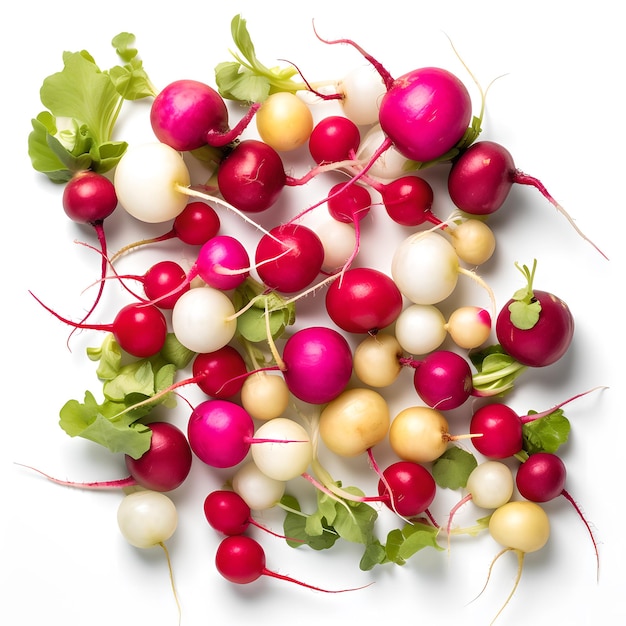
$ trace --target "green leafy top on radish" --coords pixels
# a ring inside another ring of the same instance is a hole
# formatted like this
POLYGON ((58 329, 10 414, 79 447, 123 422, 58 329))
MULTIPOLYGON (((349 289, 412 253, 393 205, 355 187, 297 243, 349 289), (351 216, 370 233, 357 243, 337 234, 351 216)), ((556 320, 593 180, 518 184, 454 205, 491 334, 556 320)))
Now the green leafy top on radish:
POLYGON ((151 430, 139 421, 153 410, 157 404, 172 406, 175 401, 172 394, 166 394, 147 404, 136 405, 172 385, 176 372, 190 362, 194 354, 179 346, 173 334, 168 334, 165 347, 158 355, 150 358, 137 359, 129 363, 123 363, 121 351, 113 336, 108 334, 100 347, 88 350, 89 359, 100 362, 97 373, 103 384, 104 401, 98 403, 93 393, 86 390, 83 403, 73 399, 66 402, 60 411, 60 426, 71 437, 79 436, 104 446, 114 453, 123 453, 137 459, 150 448, 151 430))
POLYGON ((32 121, 33 130, 28 137, 28 151, 34 169, 43 173, 55 183, 66 183, 77 171, 88 170, 103 173, 113 169, 127 148, 127 142, 112 140, 113 131, 124 100, 135 100, 156 95, 156 91, 145 71, 141 60, 137 58, 137 50, 132 47, 134 35, 123 32, 113 38, 112 43, 124 64, 113 67, 107 71, 101 70, 87 51, 63 53, 64 66, 62 70, 47 77, 43 82, 40 92, 41 101, 46 109, 38 114, 32 121))
POLYGON ((517 262, 515 265, 525 277, 527 281, 526 285, 515 292, 511 298, 515 301, 508 306, 510 312, 512 323, 518 328, 526 330, 534 327, 538 320, 541 309, 541 304, 534 298, 533 287, 534 276, 536 269, 537 261, 535 258, 531 270, 526 265, 520 266, 517 262))

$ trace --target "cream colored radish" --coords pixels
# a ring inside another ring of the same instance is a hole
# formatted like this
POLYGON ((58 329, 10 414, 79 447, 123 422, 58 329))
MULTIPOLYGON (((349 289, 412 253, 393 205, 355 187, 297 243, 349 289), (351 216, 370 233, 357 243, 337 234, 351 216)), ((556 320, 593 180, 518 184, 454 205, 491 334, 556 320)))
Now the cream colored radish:
POLYGON ((271 94, 263 103, 256 114, 256 126, 262 140, 276 150, 280 152, 293 150, 305 144, 308 140, 314 125, 313 116, 307 104, 294 93, 282 91, 271 94))
POLYGON ((265 421, 281 416, 288 407, 290 398, 289 390, 282 376, 263 372, 255 372, 247 377, 241 388, 241 404, 253 418, 265 421))
POLYGON ((484 263, 492 257, 496 247, 496 241, 494 233, 491 229, 485 222, 478 219, 468 219, 452 227, 447 231, 451 238, 453 246, 459 258, 468 264, 476 266, 484 263))
POLYGON ((118 525, 122 534, 131 545, 140 548, 148 548, 160 546, 174 534, 178 523, 178 517, 176 508, 172 500, 163 493, 149 490, 143 490, 131 493, 125 496, 118 508, 117 517, 118 525))
POLYGON ((479 507, 489 509, 496 509, 510 500, 514 490, 514 479, 510 468, 502 462, 489 460, 481 463, 471 472, 467 480, 466 487, 474 504, 479 507))
POLYGON ((355 375, 366 385, 377 388, 389 386, 397 379, 402 369, 400 361, 403 352, 402 347, 394 335, 382 331, 372 335, 369 335, 358 344, 354 351, 353 366, 355 375))
POLYGON ((186 292, 177 300, 172 312, 172 327, 174 334, 180 343, 188 349, 198 353, 208 353, 213 352, 225 346, 234 336, 237 325, 234 305, 225 293, 212 287, 199 287, 186 292))
POLYGON ((190 186, 190 174, 181 154, 166 144, 158 142, 150 142, 129 147, 115 168, 114 184, 120 205, 131 215, 141 221, 149 223, 160 223, 176 218, 183 210, 188 202, 188 196, 179 189, 190 186))
POLYGON ((320 435, 325 445, 333 452, 341 456, 352 457, 364 453, 383 440, 387 435, 390 423, 389 408, 386 401, 381 394, 373 390, 365 388, 353 388, 344 391, 336 398, 327 404, 320 414, 319 429, 320 435))
POLYGON ((491 333, 492 325, 491 316, 487 310, 476 306, 463 306, 453 311, 449 317, 445 326, 452 340, 460 347, 466 349, 472 349, 480 346, 487 341, 491 333))
POLYGON ((279 502, 285 491, 286 486, 284 481, 278 480, 270 477, 263 473, 252 460, 242 464, 233 475, 232 480, 232 488, 246 503, 252 510, 265 510, 273 507, 279 502))
POLYGON ((395 330, 395 335, 402 348, 407 352, 414 355, 422 355, 427 354, 437 349, 443 343, 447 336, 446 325, 446 320, 440 309, 433 305, 427 304, 411 304, 402 310, 396 321, 395 330))
POLYGON ((261 472, 273 479, 280 481, 286 481, 302 475, 307 469, 313 458, 313 446, 309 435, 305 428, 291 419, 284 417, 277 417, 266 422, 257 429, 254 436, 255 439, 270 439, 285 440, 285 443, 273 442, 255 443, 251 448, 252 459, 261 472))
POLYGON ((357 125, 370 125, 378 122, 380 100, 387 91, 379 73, 369 64, 356 67, 347 73, 338 83, 337 87, 339 92, 343 94, 341 102, 344 114, 357 125))

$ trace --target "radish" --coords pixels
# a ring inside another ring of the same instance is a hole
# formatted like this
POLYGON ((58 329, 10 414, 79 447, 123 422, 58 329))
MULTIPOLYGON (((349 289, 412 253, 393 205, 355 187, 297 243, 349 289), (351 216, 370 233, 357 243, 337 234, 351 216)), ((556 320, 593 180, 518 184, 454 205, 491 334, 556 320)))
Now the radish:
POLYGON ((318 165, 323 164, 340 162, 351 158, 352 153, 356 153, 360 143, 360 132, 358 126, 348 117, 336 115, 331 115, 321 119, 313 128, 308 139, 308 149, 313 159, 318 165))
POLYGON ((346 457, 356 456, 368 451, 383 440, 387 435, 390 425, 389 408, 385 399, 376 391, 365 388, 351 388, 344 391, 326 405, 321 412, 319 419, 319 434, 326 447, 336 454, 346 457))
POLYGON ((101 276, 102 280, 96 297, 90 308, 80 322, 85 322, 98 305, 103 292, 108 263, 107 256, 107 243, 103 224, 105 219, 114 212, 118 204, 118 198, 113 184, 106 176, 90 171, 82 171, 75 174, 66 184, 63 192, 62 203, 66 215, 73 221, 80 224, 87 224, 94 228, 99 243, 102 256, 101 267, 101 276))
POLYGON ((600 565, 597 543, 590 525, 579 506, 571 495, 565 488, 567 472, 564 462, 556 454, 547 452, 538 452, 532 454, 518 467, 515 478, 516 485, 521 495, 528 500, 539 503, 550 501, 559 496, 563 496, 572 506, 585 526, 593 544, 596 559, 598 575, 600 565))
POLYGON ((119 506, 117 516, 119 527, 125 539, 132 545, 139 548, 150 548, 156 546, 164 546, 164 542, 174 534, 178 523, 178 515, 173 501, 163 493, 148 490, 144 490, 131 493, 125 496, 119 506))
POLYGON ((382 500, 386 505, 400 516, 409 518, 414 517, 426 511, 435 499, 437 486, 431 473, 421 464, 409 461, 398 461, 388 466, 383 472, 384 480, 381 478, 378 483, 378 492, 382 500))
POLYGON ((562 213, 578 233, 595 247, 602 255, 606 257, 581 231, 573 220, 560 204, 556 202, 539 180, 522 172, 516 167, 509 151, 501 145, 492 141, 478 141, 464 149, 460 155, 455 158, 448 176, 448 190, 453 203, 464 212, 475 215, 488 215, 498 210, 506 200, 513 184, 529 185, 538 189, 545 198, 562 213))
POLYGON ((229 581, 238 584, 248 584, 253 582, 264 575, 300 585, 318 591, 329 593, 338 593, 352 589, 336 590, 328 590, 305 583, 296 579, 267 569, 265 553, 262 547, 257 541, 246 535, 236 535, 224 538, 218 546, 215 561, 218 572, 229 581))
POLYGON ((132 303, 125 306, 118 312, 111 324, 94 324, 74 322, 61 316, 43 303, 31 293, 40 304, 62 322, 78 329, 87 329, 111 332, 122 349, 131 355, 140 358, 154 356, 163 348, 167 334, 167 323, 163 314, 156 306, 139 303, 132 303))
POLYGON ((263 473, 253 461, 249 460, 242 463, 234 473, 231 480, 233 490, 246 502, 250 509, 259 511, 268 509, 277 505, 284 494, 286 486, 285 481, 278 480, 270 477, 263 473))
POLYGON ((215 210, 205 202, 199 201, 189 201, 182 212, 175 217, 171 229, 159 236, 133 242, 124 246, 111 257, 111 263, 121 256, 133 249, 144 245, 166 241, 176 238, 186 244, 195 246, 203 244, 211 238, 218 234, 220 227, 220 219, 215 210))
POLYGON ((554 363, 564 356, 571 344, 574 332, 574 317, 568 305, 561 299, 550 292, 533 289, 533 284, 536 267, 536 259, 531 270, 526 266, 515 265, 527 279, 527 285, 519 290, 503 306, 496 319, 495 329, 499 343, 508 354, 521 364, 533 367, 544 367, 554 363))
POLYGON ((226 399, 233 397, 241 391, 247 372, 247 367, 245 361, 239 352, 233 347, 227 344, 211 352, 196 354, 192 364, 193 379, 202 391, 213 398, 226 399))
POLYGON ((283 349, 281 370, 290 392, 302 401, 314 404, 326 404, 339 395, 346 388, 352 373, 352 351, 346 339, 335 330, 320 326, 312 326, 299 330, 288 338, 283 349))
POLYGON ((504 546, 503 550, 495 556, 490 567, 490 571, 497 559, 504 554, 511 551, 516 554, 518 562, 518 570, 512 591, 494 619, 500 615, 513 596, 517 588, 521 577, 525 555, 539 550, 545 546, 550 536, 550 521, 544 509, 537 504, 529 501, 510 501, 499 507, 492 513, 489 523, 489 531, 494 540, 504 546))
POLYGON ((228 118, 228 110, 224 101, 217 91, 205 84, 195 80, 181 79, 169 84, 157 94, 153 101, 150 113, 150 122, 155 136, 162 142, 179 151, 191 151, 207 145, 221 147, 235 140, 245 128, 258 108, 258 104, 251 107, 246 115, 233 129, 229 129, 228 118))
POLYGON ((360 381, 369 386, 377 388, 389 386, 396 381, 403 367, 400 362, 403 352, 401 345, 392 333, 381 332, 371 335, 367 335, 356 347, 354 351, 353 364, 354 373, 360 381))
POLYGON ((383 272, 372 268, 361 267, 346 270, 339 279, 335 280, 327 290, 325 304, 329 315, 333 322, 343 330, 352 333, 375 333, 393 323, 401 312, 403 304, 402 295, 393 280, 383 272))
POLYGON ((265 421, 282 415, 289 406, 290 397, 289 390, 282 375, 273 375, 268 372, 256 371, 245 378, 241 386, 241 404, 250 414, 253 418, 265 421))
POLYGON ((238 143, 234 149, 220 163, 217 174, 217 182, 220 192, 225 200, 240 210, 247 213, 257 213, 265 211, 276 202, 287 181, 282 160, 277 151, 269 145, 256 139, 247 139, 238 143))
POLYGON ((312 112, 305 102, 295 94, 288 92, 277 92, 268 96, 261 105, 256 114, 256 126, 261 140, 279 152, 286 152, 294 150, 307 143, 313 129, 314 123, 312 112))
POLYGON ((257 272, 260 278, 269 288, 284 294, 294 293, 300 291, 311 284, 320 271, 324 260, 324 248, 322 242, 313 230, 303 225, 291 223, 277 226, 261 237, 256 247, 255 258, 257 272))

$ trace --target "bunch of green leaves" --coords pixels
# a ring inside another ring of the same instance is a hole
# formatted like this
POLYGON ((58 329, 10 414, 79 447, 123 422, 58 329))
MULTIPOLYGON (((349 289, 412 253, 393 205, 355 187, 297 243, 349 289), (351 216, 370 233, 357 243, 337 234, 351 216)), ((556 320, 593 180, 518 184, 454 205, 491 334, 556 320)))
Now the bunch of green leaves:
POLYGON ((76 172, 87 170, 103 173, 112 170, 127 149, 127 142, 113 139, 114 129, 124 100, 135 100, 156 95, 157 91, 148 77, 133 45, 135 36, 126 32, 118 34, 111 42, 123 63, 104 71, 97 66, 93 57, 87 51, 63 52, 63 70, 44 78, 39 97, 45 109, 32 120, 33 129, 28 138, 28 152, 34 169, 45 174, 54 183, 66 183, 76 172))
POLYGON ((165 393, 153 401, 145 402, 160 392, 166 390, 173 384, 176 372, 189 364, 194 354, 180 344, 174 335, 169 333, 162 351, 153 357, 125 362, 125 356, 111 333, 107 334, 100 347, 87 349, 88 358, 98 362, 97 375, 103 383, 102 391, 104 399, 99 403, 92 392, 86 390, 83 402, 73 399, 66 402, 60 411, 60 426, 71 437, 79 436, 104 446, 112 452, 126 454, 137 459, 150 448, 151 431, 141 420, 160 404, 172 409, 177 402, 173 393, 165 393))
POLYGON ((269 68, 258 60, 255 49, 246 25, 246 20, 237 14, 231 21, 231 33, 238 52, 229 51, 235 60, 218 64, 215 68, 216 85, 220 94, 223 98, 241 102, 263 102, 271 94, 277 92, 288 92, 293 93, 306 88, 306 84, 296 82, 291 79, 298 71, 292 66, 283 68, 277 67, 269 68))
POLYGON ((295 303, 286 301, 283 297, 273 291, 267 290, 266 286, 249 277, 233 293, 233 302, 236 309, 239 313, 237 317, 237 331, 239 335, 249 342, 256 343, 268 340, 268 327, 271 338, 275 340, 283 334, 287 326, 295 324, 295 303))
MULTIPOLYGON (((298 501, 294 496, 285 494, 279 503, 286 511, 283 527, 288 545, 295 548, 306 545, 315 550, 330 549, 340 539, 364 545, 364 551, 359 564, 361 570, 371 570, 377 565, 390 562, 404 565, 409 558, 423 548, 432 547, 438 550, 444 549, 437 544, 438 529, 426 522, 416 521, 405 524, 403 528, 390 530, 385 545, 376 537, 375 524, 379 513, 368 503, 332 496, 319 489, 317 496, 317 509, 311 513, 303 513, 298 501)), ((338 481, 335 486, 358 497, 363 497, 363 492, 355 487, 342 487, 338 481)))

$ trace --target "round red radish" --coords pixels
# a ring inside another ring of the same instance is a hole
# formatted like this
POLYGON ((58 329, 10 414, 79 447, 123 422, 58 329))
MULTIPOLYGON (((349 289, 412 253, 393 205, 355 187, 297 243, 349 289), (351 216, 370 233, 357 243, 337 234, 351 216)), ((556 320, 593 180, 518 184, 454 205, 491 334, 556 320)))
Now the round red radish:
POLYGON ((237 394, 242 388, 247 370, 245 361, 239 352, 232 346, 227 345, 213 352, 197 354, 192 365, 192 372, 199 388, 206 394, 215 398, 227 399, 237 394))
POLYGON ((310 153, 315 162, 319 164, 339 162, 350 158, 352 152, 356 153, 360 143, 360 132, 358 126, 351 120, 344 116, 328 116, 318 122, 311 133, 308 145, 310 153))
POLYGON ((254 139, 240 141, 236 146, 220 164, 217 175, 217 183, 224 200, 243 212, 256 213, 264 211, 275 203, 284 187, 287 180, 282 159, 276 150, 263 142, 254 139))
POLYGON ((431 473, 422 465, 409 461, 399 461, 387 467, 383 472, 384 480, 380 479, 378 485, 378 492, 383 502, 391 509, 403 517, 412 517, 424 512, 432 503, 436 494, 436 483, 431 473))
POLYGON ((536 502, 547 502, 562 494, 565 486, 567 472, 564 462, 555 454, 546 452, 538 452, 533 454, 519 466, 516 475, 516 484, 520 493, 524 498, 536 502))
POLYGON ((74 175, 66 185, 63 192, 62 203, 65 213, 74 222, 93 225, 100 224, 113 213, 117 206, 118 200, 114 185, 109 179, 102 175, 91 171, 83 171, 74 175))
POLYGON ((126 467, 137 483, 147 489, 163 492, 172 490, 180 486, 186 479, 190 471, 192 463, 192 452, 184 433, 175 425, 165 422, 155 422, 148 425, 151 431, 150 449, 137 459, 125 454, 126 467))
POLYGON ((470 421, 470 433, 474 436, 471 441, 478 452, 491 459, 502 459, 510 457, 521 451, 523 446, 523 438, 522 421, 518 414, 509 407, 501 403, 492 403, 479 408, 474 413, 470 421))
POLYGON ((153 265, 143 276, 143 284, 146 297, 151 301, 157 301, 157 307, 164 309, 172 309, 178 299, 182 294, 190 289, 184 269, 177 263, 173 261, 163 260, 153 265))
POLYGON ((403 302, 402 295, 393 280, 383 272, 372 268, 363 267, 348 269, 328 287, 325 304, 328 313, 335 324, 345 331, 353 333, 373 333, 392 324, 397 318, 402 310, 403 302))
POLYGON ((233 491, 224 489, 220 489, 209 493, 205 499, 203 507, 206 519, 210 526, 216 530, 228 536, 239 535, 243 534, 250 525, 250 519, 251 511, 249 507, 240 495, 233 491))

